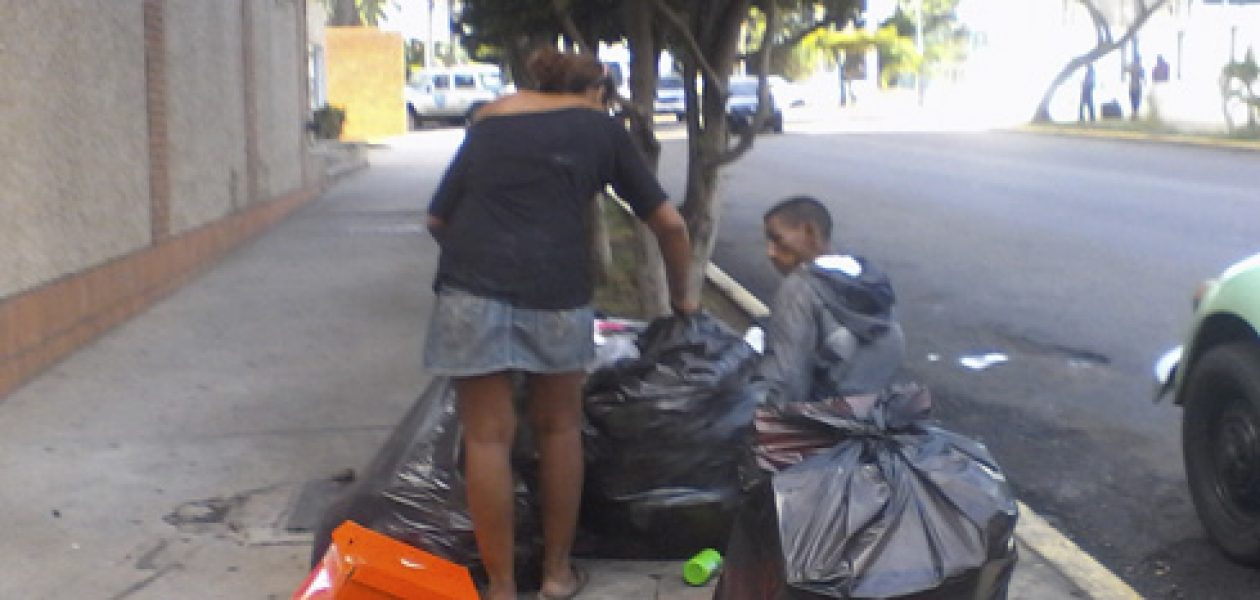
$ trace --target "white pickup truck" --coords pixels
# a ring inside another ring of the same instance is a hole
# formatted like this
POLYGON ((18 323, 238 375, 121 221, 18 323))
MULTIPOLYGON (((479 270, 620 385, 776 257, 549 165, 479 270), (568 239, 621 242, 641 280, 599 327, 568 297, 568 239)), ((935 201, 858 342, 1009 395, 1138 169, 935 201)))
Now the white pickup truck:
POLYGON ((404 96, 410 124, 416 129, 427 121, 455 122, 464 123, 476 108, 497 98, 505 92, 499 68, 492 65, 464 65, 460 66, 426 69, 415 73, 404 88, 404 96))

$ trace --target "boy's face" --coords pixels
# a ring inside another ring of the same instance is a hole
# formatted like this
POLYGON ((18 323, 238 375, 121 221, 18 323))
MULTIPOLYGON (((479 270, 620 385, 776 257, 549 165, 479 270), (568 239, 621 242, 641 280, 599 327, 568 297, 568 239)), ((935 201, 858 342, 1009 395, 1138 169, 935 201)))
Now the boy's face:
POLYGON ((803 263, 817 258, 821 253, 822 244, 815 227, 804 224, 793 224, 775 215, 765 220, 765 232, 768 243, 767 248, 768 258, 779 272, 786 275, 803 263))

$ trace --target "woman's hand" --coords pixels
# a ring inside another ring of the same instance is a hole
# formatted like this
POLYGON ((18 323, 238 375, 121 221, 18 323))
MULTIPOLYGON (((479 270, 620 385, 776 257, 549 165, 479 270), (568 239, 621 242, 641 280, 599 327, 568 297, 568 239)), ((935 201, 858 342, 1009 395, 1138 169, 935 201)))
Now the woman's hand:
POLYGON ((429 214, 427 217, 426 226, 432 237, 436 240, 440 242, 442 237, 442 232, 446 223, 442 218, 429 214))

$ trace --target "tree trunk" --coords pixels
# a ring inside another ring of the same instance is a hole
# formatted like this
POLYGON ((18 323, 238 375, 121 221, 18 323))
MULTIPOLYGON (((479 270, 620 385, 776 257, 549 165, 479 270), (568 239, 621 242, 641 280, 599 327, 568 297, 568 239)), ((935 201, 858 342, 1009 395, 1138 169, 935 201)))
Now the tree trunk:
POLYGON ((504 45, 505 62, 512 80, 517 89, 533 89, 536 84, 525 66, 530 54, 537 47, 538 41, 525 34, 508 39, 504 45))
MULTIPOLYGON (((683 215, 688 225, 692 246, 692 258, 688 291, 699 299, 705 279, 705 270, 712 255, 719 219, 718 175, 720 170, 719 158, 725 153, 728 143, 728 132, 724 95, 717 92, 713 83, 706 81, 703 95, 700 99, 700 114, 702 126, 696 136, 689 136, 689 150, 688 171, 683 215)), ((726 82, 719 82, 724 89, 726 82)), ((730 72, 727 68, 718 72, 730 72)), ((723 69, 718 64, 715 69, 723 69)))
MULTIPOLYGON (((645 2, 623 2, 621 6, 631 58, 630 67, 631 108, 630 113, 631 137, 644 155, 652 172, 657 173, 661 146, 654 129, 653 108, 658 80, 657 65, 661 51, 653 26, 654 6, 645 2)), ((639 305, 648 318, 670 313, 668 289, 663 262, 655 237, 645 225, 636 219, 634 227, 636 255, 636 280, 639 296, 639 305)))
POLYGON ((1033 122, 1040 123, 1048 123, 1052 121, 1050 113, 1050 106, 1060 86, 1070 78, 1076 71, 1110 52, 1113 48, 1104 52, 1098 53, 1099 48, 1094 49, 1096 50, 1071 60, 1056 76, 1041 99, 1033 118, 1033 122))
POLYGON ((1076 70, 1105 56, 1129 43, 1155 12, 1166 4, 1169 0, 1157 0, 1148 6, 1139 0, 1136 14, 1123 35, 1117 39, 1111 39, 1110 28, 1103 13, 1099 10, 1092 0, 1077 0, 1090 14, 1098 34, 1097 44, 1092 50, 1074 58, 1064 67, 1054 79, 1043 96, 1033 117, 1033 122, 1047 123, 1052 121, 1049 108, 1058 89, 1076 70))
POLYGON ((329 16, 329 25, 334 26, 362 26, 361 15, 357 6, 356 0, 333 0, 332 12, 329 16))
MULTIPOLYGON (((727 86, 737 55, 741 25, 749 12, 749 0, 730 0, 726 2, 706 2, 707 10, 692 15, 695 37, 711 72, 717 74, 718 81, 706 76, 699 98, 686 86, 689 113, 699 113, 688 118, 688 175, 682 213, 688 225, 692 246, 692 258, 688 293, 699 299, 705 279, 705 272, 714 247, 719 219, 720 198, 718 194, 718 179, 723 157, 728 151, 728 126, 726 116, 727 86)), ((689 68, 693 76, 697 69, 689 68)))

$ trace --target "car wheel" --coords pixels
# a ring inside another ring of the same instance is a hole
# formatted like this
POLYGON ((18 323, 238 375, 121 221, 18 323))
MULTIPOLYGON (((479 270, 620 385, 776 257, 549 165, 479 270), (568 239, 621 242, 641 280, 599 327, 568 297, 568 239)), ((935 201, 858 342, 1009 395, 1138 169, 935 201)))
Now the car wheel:
POLYGON ((678 112, 680 113, 675 113, 675 117, 677 122, 681 123, 686 121, 686 113, 684 112, 678 112))
POLYGON ((415 111, 412 107, 408 106, 409 125, 412 130, 418 130, 423 128, 424 121, 420 114, 415 111))
POLYGON ((1253 343, 1232 343, 1209 350, 1193 367, 1186 384, 1183 426, 1183 451, 1190 490, 1199 518, 1213 540, 1230 558, 1245 564, 1260 565, 1260 345, 1253 343))
POLYGON ((784 126, 783 117, 781 113, 775 115, 772 119, 771 128, 773 133, 780 134, 784 132, 784 126))

